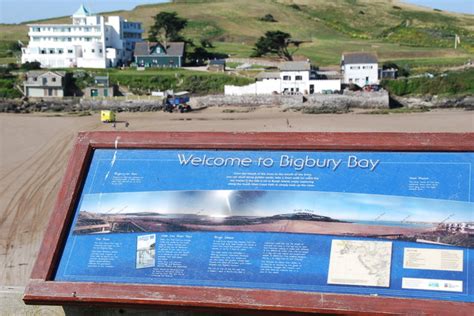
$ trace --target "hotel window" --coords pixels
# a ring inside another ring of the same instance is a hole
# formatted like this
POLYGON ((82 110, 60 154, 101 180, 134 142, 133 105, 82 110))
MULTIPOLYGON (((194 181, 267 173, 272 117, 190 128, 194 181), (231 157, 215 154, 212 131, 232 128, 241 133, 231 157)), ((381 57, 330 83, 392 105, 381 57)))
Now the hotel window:
POLYGON ((299 80, 299 81, 303 80, 303 77, 301 76, 297 76, 296 75, 295 80, 299 80))
POLYGON ((72 49, 68 49, 68 53, 71 54, 73 53, 73 50, 72 49))
POLYGON ((95 49, 91 49, 91 52, 94 53, 95 53, 95 49))
POLYGON ((56 78, 52 78, 52 82, 56 82, 56 78))
POLYGON ((283 80, 287 81, 291 80, 291 76, 283 76, 283 80))
POLYGON ((58 49, 58 54, 63 54, 63 49, 58 49))
POLYGON ((103 53, 103 50, 101 49, 98 50, 100 51, 98 52, 103 53))
POLYGON ((54 49, 50 49, 49 52, 50 54, 54 54, 54 52, 55 54, 54 49))

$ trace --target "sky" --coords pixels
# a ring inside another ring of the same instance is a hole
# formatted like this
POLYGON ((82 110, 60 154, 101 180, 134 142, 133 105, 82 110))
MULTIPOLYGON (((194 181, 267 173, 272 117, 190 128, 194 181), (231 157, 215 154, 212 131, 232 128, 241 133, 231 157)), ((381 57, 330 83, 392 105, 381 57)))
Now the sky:
POLYGON ((82 199, 80 210, 95 213, 120 213, 153 212, 164 214, 195 214, 219 217, 232 216, 272 216, 278 214, 285 214, 308 210, 317 215, 321 215, 343 220, 358 220, 371 221, 377 219, 383 221, 393 221, 440 222, 445 219, 448 215, 453 214, 448 222, 455 222, 474 221, 473 203, 445 200, 382 195, 308 191, 245 191, 212 190, 208 191, 163 191, 87 194, 82 199))
POLYGON ((0 23, 22 23, 20 22, 49 18, 63 16, 71 16, 83 3, 92 13, 112 11, 124 9, 129 10, 140 4, 167 2, 167 0, 0 0, 0 23))
MULTIPOLYGON (((0 0, 0 23, 16 23, 47 18, 62 16, 68 16, 75 12, 82 3, 93 12, 102 12, 123 9, 131 9, 139 4, 166 2, 168 0, 0 0)), ((449 11, 474 14, 474 0, 405 0, 405 2, 436 8, 449 11)))
POLYGON ((474 14, 474 0, 404 0, 403 2, 415 4, 432 8, 436 8, 442 10, 455 12, 464 13, 474 14))

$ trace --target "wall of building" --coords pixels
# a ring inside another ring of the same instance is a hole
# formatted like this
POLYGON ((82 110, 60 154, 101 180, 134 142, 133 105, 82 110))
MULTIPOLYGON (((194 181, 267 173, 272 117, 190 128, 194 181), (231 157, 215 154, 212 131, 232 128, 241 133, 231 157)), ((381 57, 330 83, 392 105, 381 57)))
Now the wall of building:
POLYGON ((314 85, 314 93, 321 93, 328 90, 333 91, 340 91, 341 89, 341 80, 337 79, 338 80, 310 80, 309 83, 310 85, 314 85))
POLYGON ((136 61, 137 65, 141 66, 143 65, 146 67, 179 67, 181 66, 180 59, 178 56, 138 56, 137 58, 136 56, 136 61))
POLYGON ((238 86, 226 85, 224 89, 225 91, 225 95, 260 95, 279 93, 281 90, 281 79, 274 79, 272 80, 266 80, 258 81, 252 84, 244 86, 238 86))
MULTIPOLYGON (((261 95, 277 93, 284 93, 284 87, 288 87, 289 84, 280 79, 267 79, 245 86, 237 86, 225 85, 225 95, 261 95)), ((321 93, 325 90, 337 91, 341 90, 341 80, 309 80, 297 84, 293 87, 299 87, 299 93, 305 95, 309 94, 311 85, 314 85, 314 93, 321 93)), ((291 90, 288 90, 291 94, 291 90)))
POLYGON ((344 70, 344 83, 347 84, 353 83, 361 87, 365 86, 367 84, 379 84, 378 75, 378 64, 351 64, 349 65, 344 65, 343 72, 344 70), (365 80, 368 76, 368 81, 365 80))
POLYGON ((63 89, 61 88, 49 88, 53 91, 51 96, 48 95, 48 88, 38 87, 26 87, 26 96, 31 97, 41 97, 39 98, 48 97, 62 97, 64 96, 63 89))
POLYGON ((308 83, 309 79, 309 71, 281 71, 280 74, 282 93, 286 90, 289 92, 299 92, 304 94, 309 92, 309 87, 308 83), (297 76, 302 78, 296 81, 296 79, 297 76), (286 81, 285 78, 289 78, 286 81))
POLYGON ((114 88, 112 87, 89 87, 84 90, 84 96, 89 97, 113 97, 114 95, 114 88))

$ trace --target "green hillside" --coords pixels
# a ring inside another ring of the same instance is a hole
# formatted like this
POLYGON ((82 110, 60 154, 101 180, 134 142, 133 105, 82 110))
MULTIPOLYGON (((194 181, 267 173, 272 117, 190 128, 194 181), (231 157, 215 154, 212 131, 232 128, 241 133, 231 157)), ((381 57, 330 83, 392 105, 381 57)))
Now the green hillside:
MULTIPOLYGON (((248 57, 256 40, 268 30, 279 30, 290 33, 295 39, 305 41, 296 54, 310 58, 312 62, 321 65, 335 65, 339 63, 341 53, 345 51, 376 51, 382 60, 399 60, 416 65, 417 59, 423 59, 423 67, 463 64, 468 59, 474 57, 474 16, 443 12, 421 8, 391 0, 296 0, 292 1, 278 0, 245 0, 201 1, 191 0, 162 4, 138 6, 133 11, 120 11, 107 14, 119 14, 130 20, 142 21, 147 31, 152 22, 152 17, 161 11, 175 11, 181 16, 190 20, 184 32, 185 36, 197 42, 201 39, 211 40, 215 46, 215 51, 238 57, 248 57), (461 45, 457 50, 453 50, 455 33, 461 37, 461 45), (271 14, 277 22, 264 22, 259 19, 266 14, 271 14)), ((27 27, 23 24, 18 25, 0 25, 0 41, 27 40, 27 27)), ((45 20, 40 23, 60 23, 68 22, 68 16, 57 19, 45 20)))

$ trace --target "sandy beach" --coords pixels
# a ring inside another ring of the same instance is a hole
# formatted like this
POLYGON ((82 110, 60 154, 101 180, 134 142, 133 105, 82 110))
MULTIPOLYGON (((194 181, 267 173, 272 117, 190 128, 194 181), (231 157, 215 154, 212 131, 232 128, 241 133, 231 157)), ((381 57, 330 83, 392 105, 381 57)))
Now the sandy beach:
POLYGON ((213 231, 237 231, 260 232, 272 232, 295 233, 320 234, 329 235, 338 235, 361 236, 361 237, 379 235, 411 235, 431 230, 428 228, 422 228, 421 229, 392 226, 366 225, 350 223, 324 222, 298 221, 299 220, 281 220, 273 223, 249 225, 230 226, 220 225, 185 225, 196 230, 213 231))
POLYGON ((111 124, 101 124, 98 113, 91 116, 77 117, 71 116, 57 117, 53 114, 0 114, 0 286, 24 286, 27 282, 53 206, 75 135, 80 131, 116 130, 125 131, 246 131, 287 132, 310 131, 349 131, 368 132, 372 131, 401 132, 474 132, 474 112, 461 110, 435 110, 423 113, 376 115, 355 113, 314 115, 295 112, 283 112, 277 108, 265 108, 239 113, 242 109, 235 109, 235 113, 224 113, 222 108, 211 108, 187 114, 157 112, 149 113, 119 113, 117 119, 131 123, 127 128, 122 122, 114 128, 111 124))

